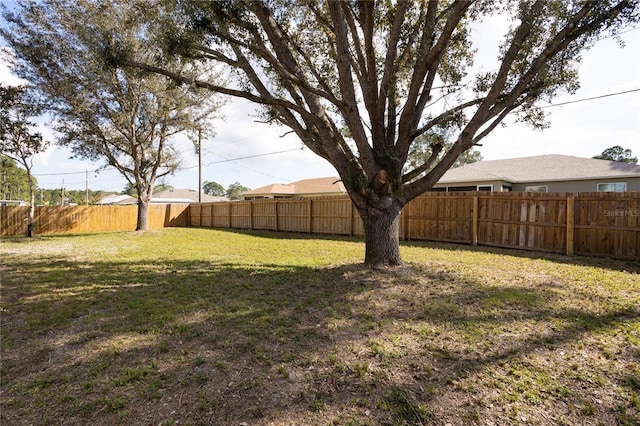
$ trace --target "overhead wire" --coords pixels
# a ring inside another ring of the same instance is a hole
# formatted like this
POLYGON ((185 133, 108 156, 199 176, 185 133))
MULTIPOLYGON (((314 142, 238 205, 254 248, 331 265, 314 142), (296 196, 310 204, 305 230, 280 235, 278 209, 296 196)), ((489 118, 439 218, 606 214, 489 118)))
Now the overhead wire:
MULTIPOLYGON (((251 155, 234 158, 227 158, 210 150, 206 151, 224 159, 223 160, 208 162, 202 166, 207 167, 211 165, 229 162, 235 162, 247 159, 279 154, 302 150, 305 148, 301 148, 296 148, 251 155)), ((540 106, 540 108, 545 108, 558 107, 566 105, 584 102, 616 96, 632 93, 640 91, 640 87, 628 90, 579 99, 558 103, 552 103, 548 105, 540 106)), ((110 170, 115 170, 115 167, 110 166, 92 170, 69 172, 47 173, 35 173, 32 175, 36 177, 53 176, 61 176, 85 174, 89 171, 93 173, 97 173, 110 170)), ((257 173, 280 179, 280 177, 274 176, 239 164, 240 166, 257 173)), ((179 172, 196 168, 200 166, 197 165, 183 168, 179 168, 176 172, 179 172)), ((226 144, 260 136, 256 135, 224 143, 226 144)), ((181 153, 190 151, 190 149, 181 151, 181 153)))

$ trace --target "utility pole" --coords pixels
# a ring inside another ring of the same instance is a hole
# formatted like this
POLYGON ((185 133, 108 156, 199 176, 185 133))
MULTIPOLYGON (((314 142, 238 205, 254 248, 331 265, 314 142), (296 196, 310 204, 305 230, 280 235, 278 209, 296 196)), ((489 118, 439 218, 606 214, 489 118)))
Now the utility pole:
POLYGON ((86 205, 89 205, 89 189, 88 184, 89 180, 88 175, 88 170, 85 171, 86 175, 85 185, 86 187, 86 205))
POLYGON ((198 181, 198 202, 202 204, 202 165, 201 142, 201 129, 199 129, 198 132, 198 145, 197 149, 198 153, 198 168, 199 172, 198 181))
POLYGON ((64 200, 65 199, 64 194, 64 178, 62 179, 61 196, 61 206, 63 206, 65 205, 64 200))

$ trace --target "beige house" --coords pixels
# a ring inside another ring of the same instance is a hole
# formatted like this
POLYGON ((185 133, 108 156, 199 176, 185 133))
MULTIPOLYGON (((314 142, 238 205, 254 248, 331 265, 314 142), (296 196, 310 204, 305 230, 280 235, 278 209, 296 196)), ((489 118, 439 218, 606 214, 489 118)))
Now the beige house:
POLYGON ((339 196, 347 193, 342 181, 337 177, 323 177, 325 178, 306 179, 288 184, 272 184, 245 192, 241 195, 243 200, 269 199, 321 197, 328 196, 339 196))
MULTIPOLYGON (((153 194, 151 201, 153 203, 197 203, 199 195, 198 191, 189 189, 178 189, 170 188, 163 191, 153 194)), ((202 192, 201 197, 202 202, 205 203, 225 201, 229 201, 228 197, 213 196, 203 193, 202 192)))
POLYGON ((448 170, 433 188, 434 191, 495 191, 499 192, 512 191, 535 192, 625 192, 640 191, 640 165, 636 165, 618 162, 561 155, 543 155, 538 156, 498 160, 481 161, 448 170))
MULTIPOLYGON (((183 204, 198 203, 198 191, 187 189, 177 189, 172 188, 156 193, 154 193, 150 201, 151 204, 183 204)), ((117 195, 113 194, 105 197, 96 204, 111 205, 130 205, 137 204, 137 198, 126 195, 117 195)), ((225 197, 212 196, 202 193, 202 202, 206 203, 224 201, 229 201, 229 199, 225 197)))

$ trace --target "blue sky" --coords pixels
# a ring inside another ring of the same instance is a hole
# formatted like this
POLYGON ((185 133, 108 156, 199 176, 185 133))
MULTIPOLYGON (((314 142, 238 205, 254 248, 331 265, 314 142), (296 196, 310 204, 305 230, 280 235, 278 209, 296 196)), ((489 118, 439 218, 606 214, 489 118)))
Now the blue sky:
MULTIPOLYGON (((553 105, 616 93, 637 90, 631 93, 546 108, 551 127, 543 131, 534 130, 524 124, 506 120, 507 126, 498 128, 483 141, 479 149, 486 160, 550 154, 562 154, 589 158, 614 145, 632 149, 636 156, 640 156, 640 90, 640 52, 640 28, 621 34, 626 46, 621 49, 615 39, 604 39, 584 54, 580 70, 581 88, 573 95, 563 95, 554 100, 553 105)), ((302 179, 337 175, 331 165, 302 146, 301 142, 284 128, 276 128, 255 122, 253 106, 248 101, 236 100, 226 105, 222 112, 226 119, 213 122, 217 136, 203 142, 203 180, 216 181, 226 188, 236 181, 250 188, 255 188, 276 182, 285 183, 302 179), (227 160, 273 152, 280 153, 233 161, 227 160)), ((69 150, 53 147, 36 157, 33 170, 42 188, 58 188, 64 183, 66 189, 84 189, 87 181, 90 189, 120 192, 125 185, 125 180, 115 170, 94 172, 102 164, 70 158, 69 150)), ((166 183, 178 188, 198 189, 198 161, 191 142, 185 138, 175 140, 176 147, 183 155, 182 169, 166 179, 166 183)), ((495 35, 505 28, 501 21, 488 22, 473 33, 474 45, 496 44, 495 35)), ((0 79, 7 84, 18 83, 0 63, 0 79)), ((51 132, 45 126, 41 130, 46 137, 53 139, 51 132)))

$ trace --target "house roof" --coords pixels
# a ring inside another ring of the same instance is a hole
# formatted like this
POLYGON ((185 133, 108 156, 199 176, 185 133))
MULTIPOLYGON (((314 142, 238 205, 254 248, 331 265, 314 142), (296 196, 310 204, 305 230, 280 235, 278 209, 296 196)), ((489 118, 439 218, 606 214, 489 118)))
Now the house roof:
POLYGON ((500 180, 515 183, 580 180, 603 178, 617 178, 640 177, 640 165, 636 165, 625 163, 605 160, 584 158, 554 154, 510 159, 482 161, 450 169, 443 176, 438 183, 471 182, 477 181, 500 180))
MULTIPOLYGON (((154 193, 150 201, 151 203, 156 204, 185 203, 189 203, 198 202, 198 191, 187 189, 175 189, 171 188, 158 193, 154 193)), ((103 198, 96 204, 117 205, 123 205, 136 204, 138 199, 125 194, 123 195, 114 194, 103 198)), ((211 196, 203 193, 202 196, 202 202, 209 202, 228 201, 228 198, 224 197, 211 196)))
POLYGON ((277 183, 268 185, 252 190, 243 193, 243 196, 270 195, 288 195, 292 196, 297 195, 320 194, 325 194, 346 193, 346 189, 339 177, 324 177, 322 178, 306 179, 288 184, 281 184, 277 183))
MULTIPOLYGON (((164 201, 155 201, 158 202, 171 202, 174 198, 176 203, 178 198, 182 202, 198 202, 198 191, 189 189, 181 189, 169 188, 169 189, 153 194, 152 201, 159 199, 164 201)), ((202 193, 202 202, 207 202, 228 201, 228 198, 224 197, 214 196, 202 193)))
POLYGON ((124 194, 112 194, 104 197, 96 203, 98 204, 105 205, 120 205, 133 204, 137 203, 137 199, 128 195, 124 194))

